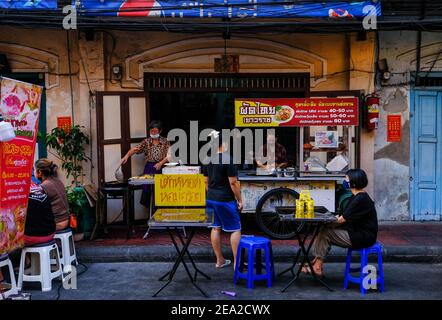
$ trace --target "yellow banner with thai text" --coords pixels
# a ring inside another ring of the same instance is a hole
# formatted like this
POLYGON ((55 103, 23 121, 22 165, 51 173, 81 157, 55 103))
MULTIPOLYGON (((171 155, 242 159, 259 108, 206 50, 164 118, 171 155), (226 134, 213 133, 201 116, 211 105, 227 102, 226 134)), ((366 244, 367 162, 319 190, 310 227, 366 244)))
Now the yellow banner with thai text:
POLYGON ((206 194, 204 176, 201 174, 155 174, 155 206, 205 206, 206 194))

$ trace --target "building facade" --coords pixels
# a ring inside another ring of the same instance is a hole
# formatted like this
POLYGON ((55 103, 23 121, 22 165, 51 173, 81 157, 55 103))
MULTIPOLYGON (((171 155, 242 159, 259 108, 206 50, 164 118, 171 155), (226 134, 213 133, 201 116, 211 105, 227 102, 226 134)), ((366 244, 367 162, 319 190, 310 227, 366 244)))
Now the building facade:
MULTIPOLYGON (((380 220, 440 220, 442 216, 441 132, 440 125, 442 119, 440 87, 416 86, 415 77, 417 69, 426 76, 435 74, 442 69, 441 59, 442 37, 437 33, 412 31, 383 31, 366 33, 363 38, 357 32, 335 33, 303 33, 281 32, 268 35, 264 33, 233 33, 227 38, 219 33, 177 33, 153 31, 95 30, 83 31, 39 28, 35 29, 2 25, 0 30, 0 53, 6 56, 12 75, 29 74, 44 83, 45 93, 43 128, 50 129, 57 126, 57 118, 69 116, 91 136, 91 144, 88 148, 92 161, 85 165, 85 182, 99 185, 103 176, 111 178, 120 158, 128 151, 120 146, 99 149, 100 130, 104 130, 111 140, 122 139, 122 132, 131 128, 120 128, 121 119, 115 115, 124 104, 139 111, 142 116, 133 118, 134 136, 125 146, 130 146, 140 139, 155 108, 162 108, 161 104, 149 102, 149 91, 146 87, 146 80, 150 75, 179 74, 183 75, 202 74, 215 74, 214 59, 226 53, 239 56, 240 74, 280 75, 289 74, 310 74, 309 91, 314 94, 341 93, 358 92, 362 95, 375 92, 381 96, 380 121, 378 130, 360 129, 360 167, 368 173, 370 183, 367 189, 375 200, 380 220), (401 142, 387 142, 388 115, 401 115, 401 142), (389 80, 381 80, 378 68, 380 59, 386 59, 391 76, 389 80), (112 105, 108 112, 97 113, 98 107, 104 104, 112 105), (100 162, 108 171, 99 173, 100 162), (107 123, 108 129, 99 126, 107 123)), ((132 173, 139 171, 142 165, 142 158, 137 158, 132 161, 132 173)), ((48 158, 56 160, 49 152, 48 158)))

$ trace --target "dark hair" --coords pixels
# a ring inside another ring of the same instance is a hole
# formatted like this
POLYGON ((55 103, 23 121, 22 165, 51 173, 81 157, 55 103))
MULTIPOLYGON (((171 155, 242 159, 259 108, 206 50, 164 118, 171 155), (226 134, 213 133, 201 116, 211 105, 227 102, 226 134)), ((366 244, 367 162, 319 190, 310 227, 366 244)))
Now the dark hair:
POLYGON ((162 129, 162 125, 161 121, 157 120, 152 120, 149 125, 149 130, 155 128, 156 128, 161 131, 162 129))
POLYGON ((57 175, 57 171, 58 167, 54 162, 49 160, 50 159, 43 158, 38 160, 35 163, 35 168, 43 174, 43 176, 48 177, 56 177, 57 175))
POLYGON ((354 188, 360 190, 365 188, 368 184, 368 179, 366 173, 361 169, 351 169, 346 172, 347 177, 348 176, 350 183, 350 188, 354 188))

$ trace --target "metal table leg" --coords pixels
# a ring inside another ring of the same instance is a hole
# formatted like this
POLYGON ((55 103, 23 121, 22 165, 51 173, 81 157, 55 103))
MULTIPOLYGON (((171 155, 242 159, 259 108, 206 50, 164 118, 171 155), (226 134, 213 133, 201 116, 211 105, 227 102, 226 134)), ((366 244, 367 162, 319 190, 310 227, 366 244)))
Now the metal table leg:
POLYGON ((311 226, 309 223, 306 228, 306 232, 304 237, 305 238, 301 240, 301 237, 297 230, 295 232, 298 242, 299 246, 300 246, 297 251, 295 258, 294 256, 293 264, 288 268, 278 274, 278 276, 281 276, 289 271, 290 271, 293 277, 295 277, 295 275, 294 270, 299 260, 301 252, 302 252, 300 243, 305 243, 305 242, 310 234, 311 232, 311 226))
MULTIPOLYGON (((196 281, 197 275, 199 273, 204 277, 209 280, 211 280, 211 278, 199 269, 196 265, 189 251, 186 248, 186 254, 190 261, 195 271, 193 279, 196 281)), ((179 228, 175 228, 176 233, 183 247, 185 246, 185 242, 183 238, 179 232, 179 228)), ((179 251, 179 249, 178 244, 172 238, 174 246, 177 251, 179 251)), ((162 281, 169 275, 170 271, 158 279, 162 281)), ((191 234, 192 239, 194 235, 194 231, 192 229, 191 234)), ((186 240, 187 239, 189 237, 185 236, 186 240)), ((184 259, 183 257, 183 261, 184 263, 184 259)))
POLYGON ((299 248, 298 247, 297 253, 293 261, 293 265, 281 272, 277 275, 278 277, 281 276, 290 271, 292 274, 293 277, 295 275, 294 270, 299 259, 301 253, 301 249, 299 248))
POLYGON ((178 235, 183 246, 182 245, 181 251, 172 233, 171 228, 167 228, 168 232, 170 236, 174 246, 178 254, 177 258, 171 270, 161 277, 160 280, 164 280, 167 276, 168 278, 167 282, 152 296, 155 297, 166 287, 170 284, 174 277, 180 263, 183 265, 190 280, 195 287, 206 297, 209 296, 196 284, 196 278, 197 272, 201 273, 204 276, 209 279, 211 279, 197 268, 188 250, 188 248, 195 233, 196 232, 192 229, 188 237, 186 243, 179 234, 177 228, 173 228, 178 235), (190 259, 192 264, 195 269, 195 275, 193 278, 188 267, 184 260, 184 256, 187 254, 190 259))
POLYGON ((317 223, 313 231, 312 238, 309 245, 307 249, 305 247, 305 242, 307 239, 309 233, 307 233, 303 240, 296 230, 296 236, 298 240, 300 248, 302 252, 303 256, 301 263, 295 276, 280 292, 284 292, 298 279, 302 269, 306 261, 310 269, 311 273, 313 277, 330 291, 335 291, 329 287, 327 283, 326 283, 316 275, 312 266, 311 261, 309 257, 309 253, 316 238, 320 231, 321 225, 317 223))
MULTIPOLYGON (((149 212, 149 217, 152 218, 154 209, 154 187, 150 187, 150 195, 149 212)), ((150 229, 149 225, 147 230, 143 237, 143 239, 147 239, 149 235, 150 229)))
POLYGON ((127 216, 127 229, 128 227, 127 234, 127 239, 129 239, 132 233, 135 233, 134 226, 134 189, 130 186, 128 186, 125 197, 126 201, 124 210, 126 210, 127 216))

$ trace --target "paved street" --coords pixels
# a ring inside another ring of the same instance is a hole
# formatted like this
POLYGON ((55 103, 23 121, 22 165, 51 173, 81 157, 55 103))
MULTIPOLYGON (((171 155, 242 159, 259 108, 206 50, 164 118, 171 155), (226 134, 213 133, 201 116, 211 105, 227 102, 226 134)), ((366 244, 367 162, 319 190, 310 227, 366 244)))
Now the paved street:
MULTIPOLYGON (((280 293, 281 288, 290 280, 290 273, 276 279, 273 288, 266 288, 263 282, 257 285, 254 290, 247 290, 243 280, 236 288, 233 284, 233 272, 231 268, 221 269, 215 269, 213 264, 201 263, 200 268, 212 277, 211 281, 200 278, 199 283, 204 290, 210 295, 210 299, 240 300, 245 299, 263 300, 284 299, 306 300, 313 299, 336 299, 343 300, 366 299, 388 299, 401 300, 442 299, 442 264, 436 264, 388 263, 384 264, 386 292, 382 294, 375 291, 371 292, 362 298, 356 285, 352 285, 349 290, 342 290, 344 263, 330 263, 325 266, 326 282, 337 291, 330 292, 312 279, 305 275, 285 293, 280 293), (222 290, 237 292, 237 297, 227 296, 221 293, 222 290)), ((172 263, 95 263, 87 265, 89 269, 78 278, 78 290, 65 290, 61 287, 60 294, 60 300, 111 300, 115 299, 132 300, 152 299, 152 294, 162 285, 157 279, 169 269, 172 263)), ((182 299, 201 300, 202 296, 190 283, 183 268, 181 266, 173 282, 155 299, 182 299)), ((53 281, 53 291, 45 293, 36 290, 35 286, 25 286, 25 292, 32 292, 32 300, 53 300, 57 298, 57 290, 61 283, 60 281, 53 281)), ((276 273, 282 270, 289 264, 276 263, 276 273)), ((84 269, 80 265, 79 272, 84 269)))

